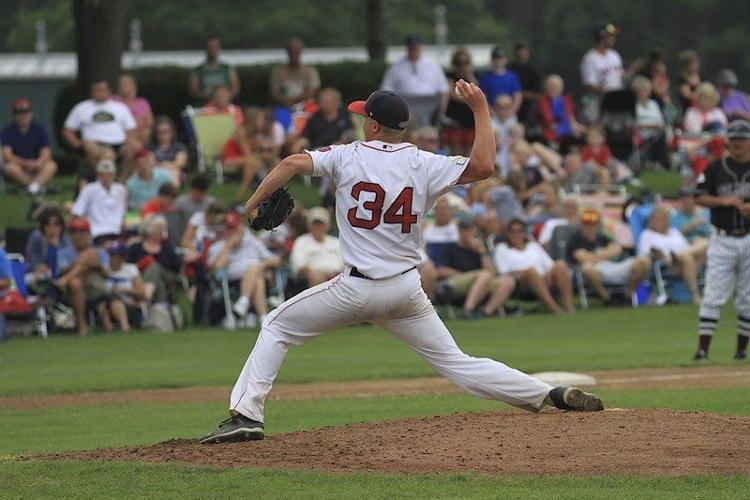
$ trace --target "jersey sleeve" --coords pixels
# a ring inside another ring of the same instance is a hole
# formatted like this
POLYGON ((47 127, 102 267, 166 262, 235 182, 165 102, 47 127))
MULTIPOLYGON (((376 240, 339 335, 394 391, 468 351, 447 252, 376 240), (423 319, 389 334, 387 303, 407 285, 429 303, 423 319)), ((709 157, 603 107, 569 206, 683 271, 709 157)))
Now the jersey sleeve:
POLYGON ((582 60, 580 65, 581 77, 582 81, 584 85, 594 86, 599 85, 599 81, 596 73, 596 69, 590 61, 588 56, 585 56, 582 60))
POLYGON ((447 192, 451 189, 456 186, 458 180, 469 164, 469 158, 462 156, 444 156, 424 151, 420 151, 426 166, 426 171, 428 186, 428 196, 432 198, 436 198, 447 192))
POLYGON ((79 131, 81 127, 82 121, 82 112, 81 103, 75 105, 69 113, 64 123, 64 128, 72 130, 79 131))
POLYGON ((136 128, 137 124, 130 110, 124 105, 122 105, 123 109, 122 108, 120 112, 121 114, 120 118, 121 124, 126 131, 130 131, 136 128))
POLYGON ((326 146, 315 150, 305 150, 306 153, 309 154, 313 162, 313 176, 320 177, 326 177, 335 181, 335 176, 341 162, 341 151, 345 146, 326 146))
POLYGON ((71 211, 72 214, 81 217, 86 215, 88 209, 89 201, 91 190, 84 187, 79 194, 75 201, 71 211))
POLYGON ((706 194, 716 196, 717 191, 716 187, 715 176, 715 169, 713 164, 710 164, 703 173, 700 174, 696 180, 696 190, 700 192, 700 194, 706 194))

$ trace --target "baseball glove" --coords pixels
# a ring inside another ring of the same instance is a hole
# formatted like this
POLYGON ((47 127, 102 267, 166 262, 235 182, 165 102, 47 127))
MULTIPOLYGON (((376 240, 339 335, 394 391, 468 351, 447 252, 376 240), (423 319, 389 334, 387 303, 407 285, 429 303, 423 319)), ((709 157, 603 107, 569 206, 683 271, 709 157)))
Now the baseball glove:
POLYGON ((274 192, 264 201, 259 205, 257 216, 251 221, 250 225, 252 229, 257 230, 264 229, 271 230, 280 225, 290 214, 294 206, 294 200, 285 188, 281 187, 274 192))

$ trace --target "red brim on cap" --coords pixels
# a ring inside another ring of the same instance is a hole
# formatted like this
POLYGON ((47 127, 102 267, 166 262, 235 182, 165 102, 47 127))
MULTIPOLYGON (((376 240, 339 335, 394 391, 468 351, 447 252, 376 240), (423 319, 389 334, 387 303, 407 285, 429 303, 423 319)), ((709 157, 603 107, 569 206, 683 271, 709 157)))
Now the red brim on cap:
POLYGON ((354 101, 348 105, 348 110, 353 113, 367 117, 369 116, 365 109, 366 101, 361 100, 359 101, 354 101))

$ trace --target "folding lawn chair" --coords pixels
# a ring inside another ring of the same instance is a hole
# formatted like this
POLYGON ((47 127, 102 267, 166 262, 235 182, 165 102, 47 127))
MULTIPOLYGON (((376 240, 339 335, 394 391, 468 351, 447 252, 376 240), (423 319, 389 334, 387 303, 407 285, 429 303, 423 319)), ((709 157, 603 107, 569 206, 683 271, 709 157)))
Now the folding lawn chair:
POLYGON ((13 313, 7 315, 7 322, 9 331, 22 332, 27 332, 29 326, 43 338, 47 338, 48 334, 47 313, 46 309, 41 298, 30 295, 25 280, 26 269, 23 255, 16 253, 9 253, 7 256, 10 262, 14 285, 15 288, 32 307, 31 314, 13 313))
POLYGON ((202 173, 211 167, 215 170, 217 184, 224 184, 224 174, 221 156, 224 145, 231 137, 237 126, 235 120, 236 111, 234 105, 230 105, 227 113, 217 113, 209 108, 195 108, 188 106, 183 113, 188 136, 195 145, 198 169, 202 173))

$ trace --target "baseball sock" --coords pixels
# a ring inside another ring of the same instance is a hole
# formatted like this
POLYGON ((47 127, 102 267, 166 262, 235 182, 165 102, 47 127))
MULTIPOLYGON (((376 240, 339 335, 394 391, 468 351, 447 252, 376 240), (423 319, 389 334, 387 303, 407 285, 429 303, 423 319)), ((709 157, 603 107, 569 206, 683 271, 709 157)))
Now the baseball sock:
POLYGON ((700 317, 699 322, 699 345, 698 349, 704 351, 707 355, 712 338, 718 325, 718 320, 704 317, 700 317))
POLYGON ((748 342, 750 339, 750 318, 738 316, 738 324, 737 347, 737 352, 740 353, 745 352, 747 348, 748 342))

